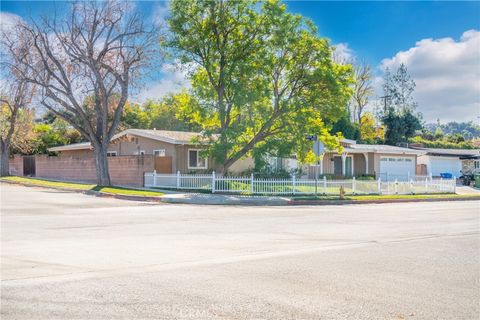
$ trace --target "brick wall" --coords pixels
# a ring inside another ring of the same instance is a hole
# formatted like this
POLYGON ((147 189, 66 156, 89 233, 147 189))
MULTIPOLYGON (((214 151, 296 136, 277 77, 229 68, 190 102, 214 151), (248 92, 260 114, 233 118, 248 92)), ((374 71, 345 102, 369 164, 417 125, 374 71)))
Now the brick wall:
MULTIPOLYGON (((42 178, 84 182, 96 182, 96 176, 95 161, 93 157, 72 157, 66 156, 52 157, 41 155, 36 157, 36 176, 42 178)), ((143 156, 121 156, 108 158, 109 164, 109 170, 112 184, 117 185, 143 186, 144 176, 144 172, 153 172, 154 168, 154 157, 151 155, 143 156)))
POLYGON ((14 157, 9 159, 9 166, 10 174, 12 175, 19 176, 23 176, 23 157, 20 155, 14 155, 14 157))

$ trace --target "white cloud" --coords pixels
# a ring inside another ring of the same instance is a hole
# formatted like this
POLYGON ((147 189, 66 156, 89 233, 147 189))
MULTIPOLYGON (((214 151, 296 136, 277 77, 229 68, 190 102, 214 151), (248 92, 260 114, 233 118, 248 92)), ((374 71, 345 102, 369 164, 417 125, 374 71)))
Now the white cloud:
POLYGON ((348 43, 339 43, 332 46, 336 49, 333 53, 333 59, 338 62, 341 63, 350 63, 356 59, 355 54, 353 50, 349 47, 348 43))
POLYGON ((469 30, 464 32, 458 41, 451 38, 431 39, 424 39, 417 42, 415 46, 405 51, 400 51, 393 57, 382 61, 381 65, 383 69, 387 67, 394 71, 402 62, 406 65, 410 74, 416 83, 415 96, 419 104, 419 109, 423 114, 426 121, 435 121, 438 117, 442 122, 455 121, 475 121, 480 112, 480 30, 469 30))
POLYGON ((179 69, 177 66, 181 64, 175 62, 172 64, 166 64, 162 66, 162 77, 160 80, 153 82, 147 84, 144 89, 140 91, 136 98, 139 102, 143 102, 149 99, 153 99, 154 100, 159 99, 166 95, 170 93, 180 92, 181 90, 190 88, 190 83, 187 78, 187 74, 185 69, 179 69))
POLYGON ((152 12, 152 20, 155 25, 159 27, 166 27, 167 25, 166 19, 167 19, 170 13, 169 1, 162 1, 157 3, 156 3, 152 12))
POLYGON ((15 28, 15 26, 19 23, 23 22, 23 19, 19 16, 11 13, 5 12, 0 12, 0 29, 1 33, 7 33, 15 28))

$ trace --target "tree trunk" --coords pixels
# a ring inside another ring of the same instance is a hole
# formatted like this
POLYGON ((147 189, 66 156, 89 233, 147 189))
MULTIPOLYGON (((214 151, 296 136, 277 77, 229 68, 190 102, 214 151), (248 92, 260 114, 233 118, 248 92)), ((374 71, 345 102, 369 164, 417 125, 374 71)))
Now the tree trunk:
POLYGON ((107 147, 100 144, 100 146, 94 150, 95 159, 96 167, 97 181, 97 185, 102 186, 111 186, 111 184, 108 166, 107 153, 107 147))
POLYGON ((0 141, 0 176, 8 176, 9 174, 9 143, 5 143, 4 141, 0 141))

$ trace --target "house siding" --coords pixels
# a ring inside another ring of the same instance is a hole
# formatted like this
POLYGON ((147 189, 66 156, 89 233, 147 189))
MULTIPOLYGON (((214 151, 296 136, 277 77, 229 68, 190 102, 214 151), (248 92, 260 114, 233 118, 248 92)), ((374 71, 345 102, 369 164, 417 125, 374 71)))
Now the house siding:
POLYGON ((197 145, 176 145, 176 157, 174 161, 177 170, 181 172, 188 173, 198 173, 209 172, 213 170, 215 166, 214 165, 212 157, 208 157, 207 164, 207 169, 188 169, 188 149, 202 149, 202 147, 197 145))

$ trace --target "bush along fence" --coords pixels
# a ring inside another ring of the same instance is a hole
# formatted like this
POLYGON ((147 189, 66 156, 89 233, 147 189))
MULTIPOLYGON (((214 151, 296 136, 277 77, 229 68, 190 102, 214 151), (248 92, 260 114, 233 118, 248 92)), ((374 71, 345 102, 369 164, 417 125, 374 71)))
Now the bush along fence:
POLYGON ((182 174, 160 174, 154 173, 145 173, 145 188, 158 188, 194 190, 203 190, 215 193, 254 194, 269 195, 311 195, 315 194, 334 195, 339 195, 341 186, 347 195, 388 194, 416 194, 439 193, 455 193, 456 179, 432 179, 428 177, 412 179, 405 181, 360 180, 355 178, 344 180, 329 180, 325 178, 316 180, 310 179, 301 179, 293 177, 289 179, 255 179, 254 175, 242 177, 222 176, 214 174, 182 174))

